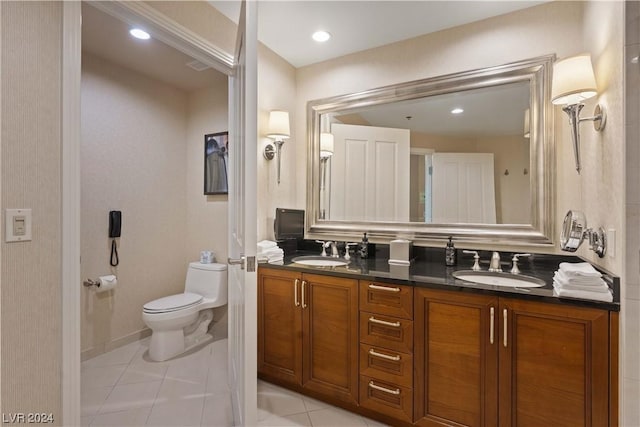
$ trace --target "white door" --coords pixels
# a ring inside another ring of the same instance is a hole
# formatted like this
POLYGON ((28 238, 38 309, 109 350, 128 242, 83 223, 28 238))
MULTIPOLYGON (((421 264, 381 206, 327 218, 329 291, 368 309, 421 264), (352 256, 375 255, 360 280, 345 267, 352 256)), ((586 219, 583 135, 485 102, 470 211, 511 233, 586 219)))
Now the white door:
POLYGON ((433 223, 473 223, 496 224, 496 210, 494 180, 494 162, 493 153, 434 153, 432 159, 432 186, 433 194, 432 203, 433 223))
POLYGON ((410 133, 408 129, 400 129, 353 125, 332 124, 331 131, 334 136, 334 153, 331 159, 331 184, 329 220, 371 221, 395 221, 408 222, 410 209, 409 192, 410 146, 410 133))
POLYGON ((255 426, 257 418, 257 326, 255 315, 257 311, 257 279, 255 269, 251 265, 251 259, 255 260, 257 225, 256 215, 257 121, 257 3, 253 1, 243 2, 241 10, 235 56, 236 60, 235 71, 230 80, 230 120, 229 157, 230 161, 228 217, 229 227, 228 245, 229 263, 228 279, 229 299, 229 380, 231 389, 235 426, 255 426))

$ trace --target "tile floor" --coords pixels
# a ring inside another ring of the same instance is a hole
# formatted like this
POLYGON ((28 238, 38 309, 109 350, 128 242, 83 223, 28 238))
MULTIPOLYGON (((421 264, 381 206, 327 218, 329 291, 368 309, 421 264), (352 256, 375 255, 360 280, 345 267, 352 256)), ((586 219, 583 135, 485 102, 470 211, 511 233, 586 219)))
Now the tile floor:
MULTIPOLYGON (((233 425, 230 396, 227 384, 227 339, 221 339, 186 354, 164 362, 151 362, 147 355, 148 338, 127 345, 83 362, 81 379, 82 395, 82 426, 199 426, 222 427, 233 425)), ((265 382, 258 381, 258 426, 310 426, 317 427, 384 426, 377 422, 265 382)))

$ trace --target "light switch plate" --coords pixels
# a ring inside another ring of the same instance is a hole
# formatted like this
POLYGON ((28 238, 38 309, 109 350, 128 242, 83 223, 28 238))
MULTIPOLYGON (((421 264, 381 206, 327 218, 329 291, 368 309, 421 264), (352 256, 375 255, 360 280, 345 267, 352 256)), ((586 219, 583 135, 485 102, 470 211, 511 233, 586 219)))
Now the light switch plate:
POLYGON ((5 240, 7 243, 11 242, 32 241, 32 213, 31 209, 6 209, 5 240))
POLYGON ((610 258, 615 258, 616 254, 615 252, 616 238, 616 230, 614 229, 608 229, 607 232, 606 240, 607 248, 607 253, 610 258))

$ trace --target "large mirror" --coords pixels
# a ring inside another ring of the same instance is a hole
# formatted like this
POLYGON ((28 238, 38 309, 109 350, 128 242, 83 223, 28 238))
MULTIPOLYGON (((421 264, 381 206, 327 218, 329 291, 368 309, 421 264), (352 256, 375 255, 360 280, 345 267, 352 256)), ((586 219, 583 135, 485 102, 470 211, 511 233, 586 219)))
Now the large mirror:
POLYGON ((551 67, 554 55, 509 64, 373 89, 363 92, 312 101, 308 103, 309 158, 307 200, 307 234, 313 238, 338 237, 353 241, 365 231, 375 238, 386 239, 405 236, 419 242, 438 241, 452 234, 460 241, 487 242, 518 245, 548 245, 553 243, 553 191, 554 163, 549 100, 551 67))

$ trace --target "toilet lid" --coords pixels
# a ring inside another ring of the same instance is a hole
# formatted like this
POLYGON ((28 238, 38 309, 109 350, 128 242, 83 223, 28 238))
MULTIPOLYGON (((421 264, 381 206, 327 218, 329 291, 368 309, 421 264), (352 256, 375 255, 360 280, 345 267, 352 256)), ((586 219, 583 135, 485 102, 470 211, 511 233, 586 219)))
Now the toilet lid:
POLYGON ((187 308, 199 303, 204 298, 200 295, 191 293, 183 293, 160 298, 147 303, 143 307, 144 312, 167 312, 187 308))

